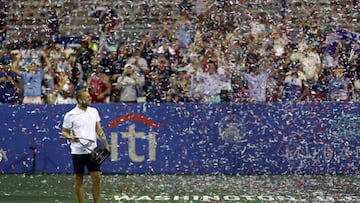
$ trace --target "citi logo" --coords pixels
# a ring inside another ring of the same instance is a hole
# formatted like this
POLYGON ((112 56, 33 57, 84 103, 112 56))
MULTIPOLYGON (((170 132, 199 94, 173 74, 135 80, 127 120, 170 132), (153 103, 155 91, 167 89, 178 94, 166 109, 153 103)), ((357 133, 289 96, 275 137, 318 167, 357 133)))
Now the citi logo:
MULTIPOLYGON (((156 149, 157 145, 156 138, 157 133, 153 132, 150 132, 146 135, 145 132, 136 132, 136 124, 132 124, 128 127, 128 131, 124 132, 120 132, 122 138, 128 141, 128 150, 129 158, 134 162, 141 162, 145 161, 145 154, 138 154, 136 148, 136 144, 138 139, 146 139, 148 143, 148 152, 147 156, 150 161, 156 161, 156 149)), ((139 121, 143 123, 151 128, 158 128, 159 126, 150 119, 144 116, 136 114, 128 114, 116 119, 107 126, 110 128, 115 128, 125 122, 130 121, 139 121)), ((118 161, 118 132, 111 132, 111 161, 118 161)))

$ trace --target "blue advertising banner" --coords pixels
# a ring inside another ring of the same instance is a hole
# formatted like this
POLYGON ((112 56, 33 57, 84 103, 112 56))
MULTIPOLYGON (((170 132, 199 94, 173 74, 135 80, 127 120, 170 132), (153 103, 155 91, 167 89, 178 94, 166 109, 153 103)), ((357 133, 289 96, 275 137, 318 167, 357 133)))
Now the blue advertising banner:
MULTIPOLYGON (((229 103, 217 104, 194 103, 182 104, 121 104, 100 104, 94 105, 100 112, 104 129, 111 146, 111 157, 104 162, 102 169, 104 173, 132 174, 137 173, 160 174, 214 174, 218 173, 233 174, 359 174, 360 138, 360 113, 359 103, 260 103, 256 104, 246 103, 233 104, 229 103)), ((72 173, 72 166, 69 143, 60 136, 64 114, 75 106, 73 105, 28 105, 12 106, 0 105, 2 115, 0 125, 0 173, 22 173, 33 172, 56 173, 72 173)))

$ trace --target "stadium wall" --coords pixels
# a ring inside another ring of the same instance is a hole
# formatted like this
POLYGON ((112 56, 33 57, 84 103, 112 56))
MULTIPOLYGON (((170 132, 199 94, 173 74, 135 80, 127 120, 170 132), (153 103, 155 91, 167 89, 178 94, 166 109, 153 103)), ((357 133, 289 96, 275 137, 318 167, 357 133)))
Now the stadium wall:
MULTIPOLYGON (((195 103, 179 104, 166 103, 162 104, 95 104, 101 114, 103 126, 111 146, 111 158, 107 159, 102 166, 103 173, 112 174, 132 174, 136 173, 157 174, 285 174, 359 174, 360 143, 360 110, 359 103, 261 103, 257 104, 247 103, 234 104, 230 103, 216 104, 195 103)), ((0 127, 0 173, 72 173, 72 167, 69 145, 60 135, 64 114, 75 105, 26 105, 12 106, 0 105, 1 118, 0 127)))

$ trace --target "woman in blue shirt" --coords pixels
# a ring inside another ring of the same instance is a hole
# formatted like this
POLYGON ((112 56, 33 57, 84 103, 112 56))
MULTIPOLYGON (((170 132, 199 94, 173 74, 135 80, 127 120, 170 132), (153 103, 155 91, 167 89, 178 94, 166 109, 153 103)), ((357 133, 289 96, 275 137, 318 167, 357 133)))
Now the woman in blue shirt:
MULTIPOLYGON (((13 71, 18 75, 22 77, 23 83, 23 87, 24 97, 22 103, 25 104, 41 104, 43 103, 42 98, 42 81, 44 74, 45 71, 46 73, 51 66, 51 65, 45 53, 41 52, 42 58, 43 56, 47 65, 42 69, 40 63, 36 61, 32 61, 28 62, 25 66, 25 71, 19 70, 19 65, 14 65, 13 67, 13 71)), ((19 64, 18 60, 21 60, 22 56, 21 51, 20 51, 17 58, 17 63, 15 64, 19 64)))

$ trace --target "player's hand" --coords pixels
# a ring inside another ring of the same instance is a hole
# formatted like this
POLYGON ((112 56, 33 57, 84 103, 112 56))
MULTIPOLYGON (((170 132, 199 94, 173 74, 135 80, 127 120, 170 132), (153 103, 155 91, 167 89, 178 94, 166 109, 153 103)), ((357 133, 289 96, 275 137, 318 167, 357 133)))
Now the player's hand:
POLYGON ((71 137, 68 139, 72 142, 80 142, 80 139, 75 137, 71 137))

